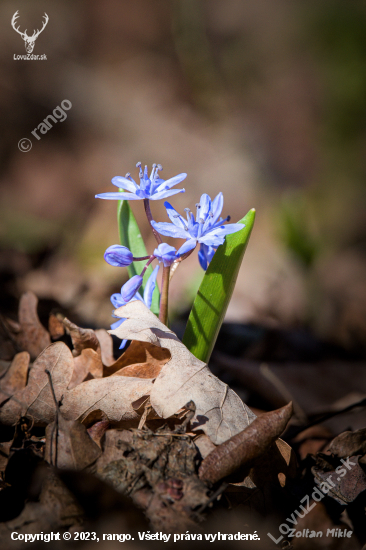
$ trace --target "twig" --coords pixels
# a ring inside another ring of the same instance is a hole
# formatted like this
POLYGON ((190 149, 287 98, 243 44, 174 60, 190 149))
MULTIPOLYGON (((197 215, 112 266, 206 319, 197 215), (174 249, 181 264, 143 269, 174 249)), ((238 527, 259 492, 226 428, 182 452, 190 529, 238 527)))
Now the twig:
POLYGON ((51 373, 47 368, 45 371, 49 379, 50 386, 56 409, 56 414, 54 428, 51 435, 50 442, 50 459, 52 464, 54 458, 52 457, 53 451, 53 439, 56 431, 55 442, 55 459, 54 466, 57 467, 58 449, 58 437, 59 415, 59 406, 56 397, 54 389, 52 380, 51 373))
POLYGON ((322 414, 316 416, 318 417, 304 425, 300 426, 290 426, 286 434, 286 439, 291 439, 303 431, 311 427, 326 421, 338 415, 348 412, 353 409, 359 407, 366 407, 366 397, 360 401, 350 405, 340 410, 322 414))

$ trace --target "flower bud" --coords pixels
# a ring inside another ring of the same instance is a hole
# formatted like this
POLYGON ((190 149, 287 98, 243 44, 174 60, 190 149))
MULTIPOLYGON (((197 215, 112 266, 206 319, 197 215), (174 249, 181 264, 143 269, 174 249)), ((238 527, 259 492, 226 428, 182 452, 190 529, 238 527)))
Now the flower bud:
POLYGON ((134 296, 138 290, 141 286, 143 281, 143 277, 139 275, 134 275, 121 289, 121 294, 122 298, 125 302, 129 302, 134 296))
POLYGON ((176 249, 166 243, 161 243, 154 251, 154 255, 159 261, 164 263, 162 264, 166 267, 171 265, 177 258, 177 256, 176 249))
POLYGON ((133 259, 133 255, 131 251, 126 247, 119 245, 113 245, 108 247, 104 254, 104 258, 106 262, 113 266, 120 267, 128 266, 132 263, 133 259))

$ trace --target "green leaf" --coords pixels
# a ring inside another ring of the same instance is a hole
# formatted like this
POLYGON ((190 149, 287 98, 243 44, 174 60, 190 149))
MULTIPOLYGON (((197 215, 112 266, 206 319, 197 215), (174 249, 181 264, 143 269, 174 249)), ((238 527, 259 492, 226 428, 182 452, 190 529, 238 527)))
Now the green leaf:
MULTIPOLYGON (((119 236, 121 245, 128 247, 136 258, 148 255, 138 224, 130 207, 129 202, 125 200, 118 201, 117 213, 119 236)), ((136 274, 140 274, 144 266, 144 261, 134 262, 129 266, 127 267, 129 276, 130 278, 136 274)), ((159 298, 160 294, 157 284, 153 294, 151 310, 157 315, 159 312, 159 298)), ((147 269, 143 279, 142 292, 146 284, 147 280, 153 271, 151 264, 147 269)))
POLYGON ((239 270, 255 220, 255 209, 251 209, 241 221, 237 222, 245 225, 244 229, 226 236, 224 245, 219 246, 203 278, 192 307, 183 338, 183 342, 190 351, 199 359, 206 363, 208 362, 215 343, 233 292, 239 270))

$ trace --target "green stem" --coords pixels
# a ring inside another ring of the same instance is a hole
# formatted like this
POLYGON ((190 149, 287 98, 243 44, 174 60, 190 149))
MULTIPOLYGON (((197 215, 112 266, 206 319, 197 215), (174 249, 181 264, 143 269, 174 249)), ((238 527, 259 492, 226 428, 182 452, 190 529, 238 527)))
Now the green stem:
POLYGON ((159 319, 163 324, 167 325, 168 307, 168 302, 169 280, 170 266, 163 267, 162 285, 161 292, 160 306, 159 315, 159 319))

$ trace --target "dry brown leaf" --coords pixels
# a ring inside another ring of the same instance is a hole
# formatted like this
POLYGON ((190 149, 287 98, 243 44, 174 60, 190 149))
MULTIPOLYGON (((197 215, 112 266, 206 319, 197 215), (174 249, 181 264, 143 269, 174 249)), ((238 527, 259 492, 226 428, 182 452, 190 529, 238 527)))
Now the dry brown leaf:
POLYGON ((65 317, 63 320, 63 324, 67 329, 70 335, 74 347, 73 354, 76 357, 80 355, 83 349, 90 348, 94 350, 100 354, 100 346, 99 341, 93 329, 89 329, 81 328, 76 325, 70 321, 65 317))
POLYGON ((48 328, 50 335, 52 339, 57 339, 61 338, 64 334, 65 332, 65 328, 61 320, 56 315, 52 314, 50 314, 48 324, 48 328))
POLYGON ((196 446, 199 450, 200 454, 203 459, 211 453, 216 447, 208 436, 204 434, 200 434, 194 441, 194 442, 196 446))
POLYGON ((16 336, 20 331, 20 325, 14 321, 0 314, 0 359, 10 361, 14 356, 20 350, 16 340, 16 336))
MULTIPOLYGON (((321 425, 315 425, 307 428, 295 436, 292 440, 293 446, 296 446, 300 459, 305 459, 308 454, 315 454, 323 450, 332 439, 334 434, 326 427, 321 425)), ((356 454, 355 452, 350 454, 356 454)))
POLYGON ((255 416, 241 400, 236 393, 212 374, 206 364, 196 358, 179 340, 175 334, 171 331, 140 301, 133 301, 115 311, 117 316, 127 318, 118 328, 109 332, 122 339, 135 340, 149 343, 169 350, 171 358, 162 368, 151 389, 150 398, 151 404, 156 412, 163 418, 167 418, 173 415, 187 403, 192 400, 196 406, 196 412, 192 422, 194 429, 204 431, 215 444, 220 444, 247 427, 254 420, 255 416))
POLYGON ((115 361, 113 354, 113 342, 112 338, 105 329, 99 329, 94 331, 99 342, 101 351, 101 356, 103 364, 107 367, 113 364, 115 361))
POLYGON ((153 380, 124 377, 109 377, 104 379, 89 380, 66 392, 63 399, 61 411, 67 420, 78 419, 82 421, 93 411, 100 410, 104 412, 112 424, 118 424, 133 420, 137 420, 139 416, 132 407, 132 403, 144 395, 149 394, 153 386, 153 380))
POLYGON ((292 403, 290 403, 282 408, 262 415, 258 417, 244 430, 219 446, 208 455, 203 461, 199 469, 199 477, 204 480, 214 483, 238 470, 240 467, 252 465, 255 459, 264 454, 276 439, 281 435, 293 413, 292 403))
POLYGON ((61 413, 58 413, 58 419, 47 426, 46 433, 45 460, 56 467, 66 469, 76 469, 80 470, 89 466, 97 460, 101 454, 101 450, 97 444, 92 440, 87 431, 86 427, 77 421, 70 420, 66 420, 61 413))
POLYGON ((40 322, 38 317, 37 310, 38 299, 33 292, 26 292, 21 296, 18 314, 20 329, 19 333, 16 334, 16 341, 21 350, 24 350, 29 352, 32 359, 35 359, 51 342, 50 337, 47 331, 40 322))
POLYGON ((101 378, 103 374, 103 365, 101 361, 100 354, 94 350, 90 348, 86 348, 81 351, 81 354, 74 358, 74 369, 72 377, 68 387, 68 389, 72 389, 84 381, 89 377, 96 378, 101 378))
POLYGON ((166 349, 161 348, 146 342, 142 342, 135 340, 130 345, 126 351, 111 365, 104 372, 105 376, 115 375, 124 376, 134 376, 144 378, 155 378, 160 372, 162 367, 171 357, 170 352, 166 349), (149 371, 151 375, 148 376, 149 371))
POLYGON ((30 357, 27 351, 16 354, 6 373, 0 380, 0 404, 9 398, 18 391, 22 390, 26 386, 30 357))
MULTIPOLYGON (((106 415, 100 411, 101 415, 104 419, 98 420, 87 429, 88 433, 91 438, 100 448, 102 447, 102 443, 101 443, 104 438, 106 432, 110 426, 110 423, 106 415)), ((83 425, 87 426, 85 419, 83 425)))
POLYGON ((342 433, 333 439, 329 445, 328 452, 337 456, 341 458, 358 455, 364 455, 366 452, 366 427, 353 432, 351 431, 347 431, 342 433))
POLYGON ((53 421, 55 416, 55 407, 54 400, 52 395, 48 377, 44 370, 49 370, 51 374, 57 400, 60 400, 68 385, 71 379, 73 368, 73 359, 70 349, 62 342, 57 342, 47 347, 38 357, 30 370, 28 384, 24 389, 15 393, 12 398, 3 405, 0 409, 0 421, 4 424, 13 425, 20 416, 30 416, 33 418, 35 425, 45 425, 53 421))

